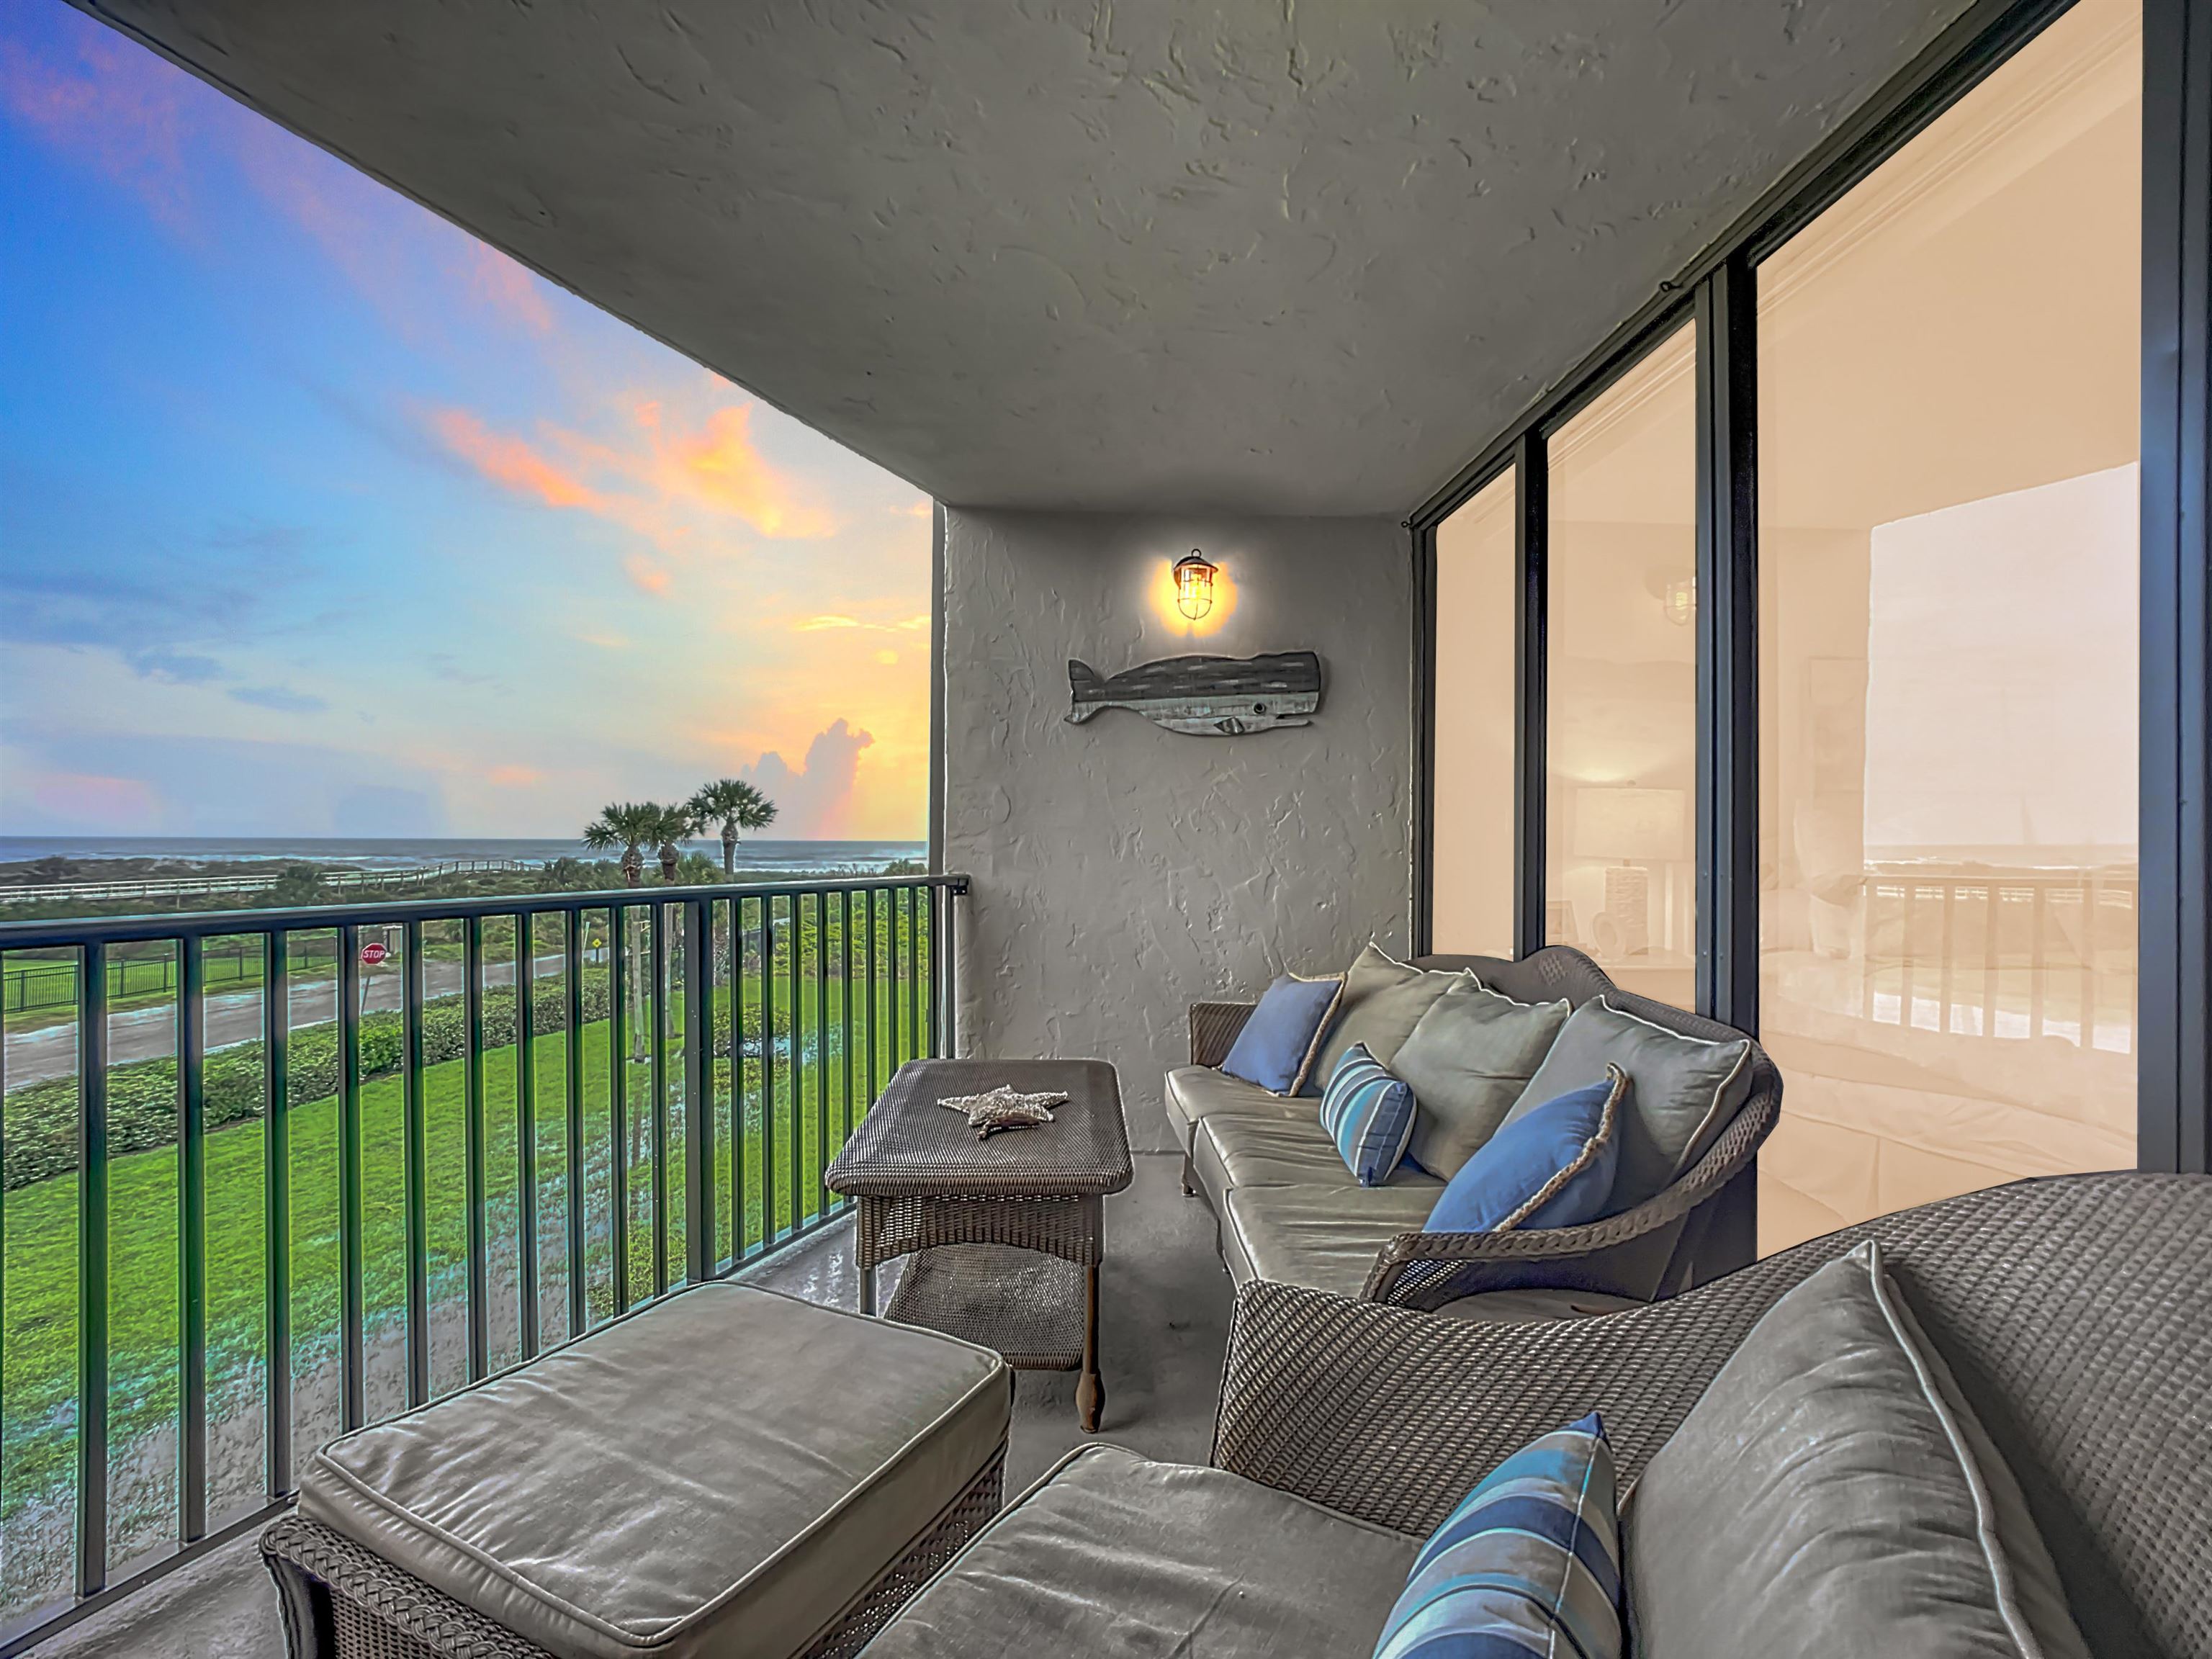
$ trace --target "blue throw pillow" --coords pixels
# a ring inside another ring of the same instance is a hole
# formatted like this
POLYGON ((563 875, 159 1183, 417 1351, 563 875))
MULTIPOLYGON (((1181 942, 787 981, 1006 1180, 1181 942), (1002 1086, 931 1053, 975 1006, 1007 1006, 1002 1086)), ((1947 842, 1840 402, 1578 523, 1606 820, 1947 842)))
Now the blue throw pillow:
POLYGON ((1613 1462, 1600 1417, 1595 1413, 1516 1451, 1474 1487, 1422 1547, 1375 1650, 1375 1659, 1511 1659, 1512 1656, 1579 1655, 1579 1659, 1620 1659, 1624 1646, 1619 1526, 1613 1462))
POLYGON ((1277 978, 1264 994, 1222 1063, 1221 1071, 1279 1094, 1293 1094, 1302 1083, 1313 1051, 1343 989, 1340 979, 1303 980, 1286 975, 1277 978))
POLYGON ((1323 1092, 1319 1120, 1361 1186, 1372 1187, 1384 1183, 1403 1159, 1413 1132, 1416 1103, 1411 1089, 1376 1060, 1364 1043, 1355 1043, 1342 1055, 1323 1092))
POLYGON ((1604 1215, 1612 1189, 1619 1149, 1615 1128, 1629 1081, 1618 1066, 1607 1065, 1607 1080, 1562 1093, 1498 1131, 1449 1181, 1428 1219, 1427 1231, 1469 1232, 1575 1226, 1604 1215))

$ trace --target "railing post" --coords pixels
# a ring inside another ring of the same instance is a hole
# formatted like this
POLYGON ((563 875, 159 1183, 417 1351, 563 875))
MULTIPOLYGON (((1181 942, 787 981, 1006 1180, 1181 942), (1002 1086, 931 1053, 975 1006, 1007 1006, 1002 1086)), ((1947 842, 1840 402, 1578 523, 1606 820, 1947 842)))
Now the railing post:
POLYGON ((653 1099, 648 1127, 652 1164, 651 1188, 653 1294, 665 1294, 669 1283, 668 1101, 665 1047, 671 1024, 666 921, 668 904, 656 901, 649 906, 647 937, 652 965, 648 981, 652 1025, 649 1075, 653 1099))
POLYGON ((108 1480, 108 1267, 107 1055, 107 977, 105 946, 96 942, 84 946, 79 1021, 80 1105, 78 1158, 78 1336, 76 1591, 80 1598, 98 1593, 106 1584, 108 1480))
POLYGON ((489 1249, 487 1180, 483 1105, 483 921, 480 915, 471 915, 465 923, 464 964, 465 1117, 464 1133, 466 1249, 466 1326, 468 1373, 471 1382, 483 1378, 489 1371, 489 1249))
POLYGON ((286 934, 275 928, 264 936, 263 1032, 264 1045, 264 1244, 266 1275, 264 1315, 267 1350, 267 1492, 271 1499, 291 1489, 290 1188, 289 1044, 289 962, 286 934))
POLYGON ((921 1058, 928 1053, 928 1042, 922 1021, 922 973, 920 933, 921 926, 922 890, 910 885, 906 890, 908 999, 908 1042, 911 1058, 921 1058))
POLYGON ((349 923, 339 927, 337 974, 339 1043, 342 1059, 338 1112, 337 1158, 341 1204, 339 1227, 341 1254, 341 1390, 343 1422, 349 1431, 365 1422, 365 1310, 359 1021, 360 974, 358 925, 349 923))
POLYGON ((423 1036, 424 966, 422 922, 409 921, 403 939, 402 1141, 405 1314, 404 1336, 410 1406, 420 1406, 428 1400, 431 1386, 428 1324, 427 1165, 423 1036))
POLYGON ((805 1021, 801 975, 803 954, 801 923, 802 904, 800 890, 794 888, 787 896, 787 951, 790 1033, 790 1093, 789 1144, 787 1158, 791 1231, 795 1237, 803 1225, 804 1213, 801 1179, 804 1145, 803 1131, 805 1059, 802 1045, 805 1021))
POLYGON ((957 1057, 961 1054, 959 1043, 959 1018, 958 916, 968 891, 965 883, 947 884, 945 960, 946 965, 945 1013, 946 1027, 945 1054, 957 1057))
POLYGON ((626 992, 629 916, 628 908, 611 899, 608 906, 611 981, 611 1005, 609 1030, 610 1249, 613 1311, 619 1316, 629 1306, 629 1245, 630 1228, 627 1124, 628 1075, 626 992))
POLYGON ((564 939, 567 1002, 564 1065, 566 1138, 564 1146, 565 1204, 568 1314, 568 1334, 572 1339, 583 1334, 588 1320, 585 1216, 586 1133, 583 1109, 583 984, 586 913, 580 907, 567 912, 564 939))
POLYGON ((731 899, 730 1023, 732 1075, 732 1142, 731 1191, 733 1265, 745 1259, 750 1231, 747 1167, 749 1091, 746 1079, 744 1050, 747 1030, 744 994, 748 928, 744 898, 731 899))
POLYGON ((180 1053, 179 1103, 179 1541, 190 1545, 205 1534, 207 1510, 206 1174, 204 1066, 206 1049, 204 966, 202 940, 190 936, 179 940, 180 1053))
POLYGON ((762 1025, 761 1188, 763 1201, 762 1243, 764 1251, 777 1237, 775 1123, 777 1087, 776 1046, 776 941, 774 894, 762 896, 762 1025))
MULTIPOLYGON (((848 889, 841 894, 841 963, 840 981, 842 1033, 841 1060, 842 1098, 840 1150, 851 1135, 854 1119, 855 1053, 856 1029, 854 1015, 854 893, 848 889)), ((842 1196, 837 1201, 841 1209, 848 1202, 842 1196)))
POLYGON ((521 1358, 534 1358, 539 1349, 538 1174, 535 1099, 535 949, 532 913, 521 912, 515 916, 514 1008, 517 1215, 517 1291, 521 1358))
POLYGON ((830 1146, 830 1069, 827 992, 828 936, 828 892, 817 890, 815 896, 814 1016, 817 1127, 813 1174, 817 1220, 827 1218, 832 1196, 822 1178, 834 1154, 830 1146))
POLYGON ((928 921, 928 957, 927 990, 929 1039, 927 1051, 932 1057, 945 1054, 943 1014, 943 971, 941 918, 945 905, 938 885, 933 880, 923 889, 928 921))
POLYGON ((684 1075, 685 1103, 685 1230, 687 1281, 696 1285, 713 1276, 719 1257, 715 1239, 713 1113, 711 1093, 713 1035, 709 991, 711 905, 704 900, 692 899, 684 907, 684 975, 685 1016, 684 1075))
POLYGON ((877 945, 878 937, 878 918, 875 887, 870 886, 865 893, 866 957, 864 975, 866 1000, 866 1079, 864 1094, 866 1109, 872 1109, 878 1093, 878 1018, 877 945))

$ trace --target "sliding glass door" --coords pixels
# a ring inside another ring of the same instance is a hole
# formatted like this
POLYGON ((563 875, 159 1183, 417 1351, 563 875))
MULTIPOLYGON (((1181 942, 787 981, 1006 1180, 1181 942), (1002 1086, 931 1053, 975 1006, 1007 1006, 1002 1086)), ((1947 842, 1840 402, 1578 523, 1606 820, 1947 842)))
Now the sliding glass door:
POLYGON ((1694 328, 1681 325, 1549 437, 1545 939, 1591 954, 1623 988, 1687 1008, 1694 994, 1696 683, 1694 328))
POLYGON ((2151 13, 2162 47, 2146 56, 2144 0, 2079 0, 2047 22, 2021 11, 1959 27, 1861 137, 1821 159, 1798 195, 1730 229, 1713 265, 1662 291, 1582 377, 1552 392, 1417 516, 1434 530, 1439 609, 1431 870, 1438 948, 1494 948, 1510 924, 1516 945, 1568 944, 1591 954, 1621 987, 1754 1029, 1787 1080, 1782 1122, 1759 1157, 1758 1246, 1766 1251, 1875 1215, 2017 1178, 2109 1169, 2205 1166, 2209 923, 2189 896, 2212 885, 2203 592, 2204 178, 2212 71, 2186 54, 2181 16, 2151 13))
POLYGON ((1447 953, 1514 956, 1516 627, 1517 590, 1515 476, 1510 468, 1436 526, 1435 535, 1434 672, 1431 690, 1432 949, 1447 953))
POLYGON ((1769 1250, 1872 1215, 2015 1177, 2135 1164, 2141 57, 2137 0, 2083 0, 1759 267, 1758 341, 1760 1036, 1786 1076, 1785 1118, 1760 1157, 1760 1246, 1769 1250))

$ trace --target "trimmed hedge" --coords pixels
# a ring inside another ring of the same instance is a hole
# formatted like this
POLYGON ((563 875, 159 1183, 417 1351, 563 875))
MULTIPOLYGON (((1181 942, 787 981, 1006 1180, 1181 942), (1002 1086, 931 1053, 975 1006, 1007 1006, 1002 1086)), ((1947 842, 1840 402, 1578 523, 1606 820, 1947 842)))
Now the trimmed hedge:
MULTIPOLYGON (((6 1093, 4 1146, 0 1146, 0 1187, 9 1191, 75 1170, 77 1166, 78 1085, 73 1076, 33 1083, 6 1093)), ((108 1152, 114 1157, 176 1144, 179 1091, 176 1060, 164 1058, 112 1066, 107 1077, 108 1152)), ((258 1038, 211 1053, 205 1060, 204 1097, 206 1127, 210 1131, 261 1116, 265 1090, 264 1043, 258 1038)), ((288 1044, 289 1101, 296 1106, 337 1094, 341 1066, 336 1024, 332 1022, 295 1031, 288 1044)), ((404 1021, 398 1011, 368 1014, 360 1023, 360 1064, 364 1080, 398 1073, 403 1064, 404 1021)), ((454 995, 425 1005, 422 1020, 425 1066, 461 1059, 468 1043, 464 999, 454 995)), ((516 1039, 516 1001, 512 988, 488 990, 482 1000, 485 1048, 511 1047, 516 1039)), ((534 1030, 540 1036, 567 1029, 566 988, 556 980, 534 987, 534 1030)), ((611 999, 606 974, 585 975, 581 1006, 587 1024, 609 1018, 611 999)), ((729 1053, 726 1000, 715 1000, 714 1054, 726 1058, 729 1053)), ((783 1011, 779 1011, 778 1030, 788 1029, 783 1011)))

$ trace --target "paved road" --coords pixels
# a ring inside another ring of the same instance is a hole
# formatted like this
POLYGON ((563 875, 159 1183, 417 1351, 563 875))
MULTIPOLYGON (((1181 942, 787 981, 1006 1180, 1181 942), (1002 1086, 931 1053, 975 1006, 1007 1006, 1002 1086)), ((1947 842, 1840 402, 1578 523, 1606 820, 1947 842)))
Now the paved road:
MULTIPOLYGON (((7 1035, 4 1079, 9 1091, 43 1079, 73 1074, 76 1063, 77 1027, 74 1020, 33 1031, 7 1035)), ((160 1004, 111 1015, 109 1027, 110 1064, 173 1056, 176 1050, 177 1009, 173 1004, 160 1004)), ((257 988, 210 997, 207 1005, 207 1042, 210 1051, 258 1038, 261 1034, 261 993, 257 988)), ((336 980, 295 982, 289 988, 290 1024, 294 1030, 337 1019, 336 980)), ((401 1006, 404 983, 397 971, 363 969, 365 1011, 395 1010, 401 1006)), ((425 964, 425 999, 433 1000, 460 994, 465 979, 463 963, 430 958, 425 964)), ((512 985, 514 971, 513 961, 487 963, 486 982, 490 987, 512 985)), ((534 966, 538 978, 557 976, 565 959, 555 953, 537 957, 534 966)))

